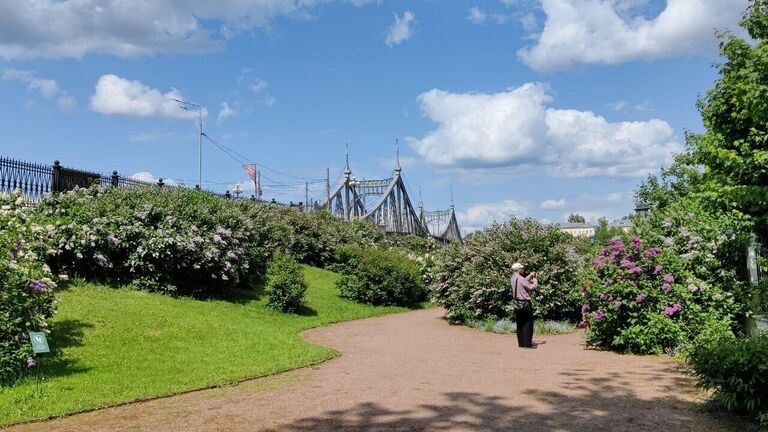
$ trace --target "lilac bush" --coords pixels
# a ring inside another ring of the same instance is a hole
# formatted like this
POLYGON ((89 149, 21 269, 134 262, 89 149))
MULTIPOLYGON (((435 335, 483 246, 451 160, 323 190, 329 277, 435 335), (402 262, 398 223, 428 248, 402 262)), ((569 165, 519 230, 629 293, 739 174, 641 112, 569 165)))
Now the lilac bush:
POLYGON ((463 323, 473 319, 503 318, 511 315, 512 290, 509 282, 512 275, 511 265, 515 262, 525 263, 527 271, 536 271, 539 276, 539 287, 532 295, 536 316, 547 319, 568 319, 578 315, 580 295, 576 281, 585 260, 575 245, 578 240, 554 227, 543 225, 532 219, 512 219, 504 224, 496 224, 467 237, 464 245, 448 245, 435 255, 430 278, 433 299, 447 310, 446 318, 455 323, 463 323))
POLYGON ((271 251, 264 225, 256 223, 239 210, 235 203, 212 196, 204 192, 182 189, 162 190, 158 188, 123 189, 94 187, 55 195, 43 201, 36 209, 36 217, 43 226, 45 246, 41 252, 54 270, 92 279, 105 279, 154 291, 215 295, 223 290, 246 284, 262 274, 271 251))
POLYGON ((56 286, 49 268, 43 264, 33 249, 38 235, 43 229, 32 222, 28 211, 23 208, 24 199, 16 192, 10 196, 0 196, 0 285, 0 382, 5 383, 18 377, 27 369, 35 368, 37 362, 32 351, 27 331, 40 331, 47 332, 47 319, 54 315, 56 299, 53 292, 56 286))
POLYGON ((672 250, 657 245, 649 246, 640 238, 633 236, 628 239, 616 237, 610 240, 597 254, 584 276, 582 289, 584 296, 580 326, 589 328, 585 336, 589 344, 625 352, 658 354, 675 350, 691 341, 704 329, 715 328, 727 329, 737 307, 733 294, 725 290, 720 285, 701 280, 689 268, 689 263, 672 250))

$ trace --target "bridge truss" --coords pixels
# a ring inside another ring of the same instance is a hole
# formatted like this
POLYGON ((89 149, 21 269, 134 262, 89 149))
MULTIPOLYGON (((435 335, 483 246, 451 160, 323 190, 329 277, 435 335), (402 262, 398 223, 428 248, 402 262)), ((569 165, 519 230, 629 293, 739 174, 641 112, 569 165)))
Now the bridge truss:
POLYGON ((449 210, 433 212, 425 212, 420 202, 418 212, 415 210, 402 177, 402 170, 399 163, 399 148, 393 177, 382 179, 365 179, 359 180, 353 177, 349 164, 349 157, 347 152, 344 178, 341 184, 331 193, 330 186, 327 201, 321 206, 336 216, 345 220, 369 220, 383 227, 387 232, 411 234, 425 237, 430 236, 442 241, 462 241, 452 204, 449 210), (447 228, 442 232, 430 232, 429 223, 437 220, 444 220, 447 228))

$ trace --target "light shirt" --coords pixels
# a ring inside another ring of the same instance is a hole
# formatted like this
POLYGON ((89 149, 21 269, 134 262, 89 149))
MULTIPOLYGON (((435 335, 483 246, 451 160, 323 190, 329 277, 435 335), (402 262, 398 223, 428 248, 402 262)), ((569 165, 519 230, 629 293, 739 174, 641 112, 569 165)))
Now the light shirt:
POLYGON ((513 290, 513 294, 516 300, 531 300, 530 291, 532 291, 536 288, 538 284, 536 278, 531 278, 531 274, 527 278, 515 273, 511 279, 511 286, 513 290), (516 283, 517 285, 517 289, 515 289, 516 283))

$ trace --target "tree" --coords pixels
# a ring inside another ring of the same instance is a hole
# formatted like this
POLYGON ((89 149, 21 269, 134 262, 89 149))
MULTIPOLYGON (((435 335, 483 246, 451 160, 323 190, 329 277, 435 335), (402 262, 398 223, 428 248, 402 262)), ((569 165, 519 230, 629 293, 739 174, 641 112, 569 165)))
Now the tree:
POLYGON ((729 33, 721 33, 720 52, 725 61, 717 66, 719 76, 714 85, 697 103, 706 129, 705 133, 689 135, 687 140, 695 161, 704 166, 708 181, 716 183, 718 187, 710 191, 720 197, 722 204, 751 216, 765 227, 768 217, 768 40, 768 0, 752 0, 739 23, 756 43, 752 44, 729 33))
POLYGON ((573 213, 572 213, 567 217, 567 222, 572 223, 584 223, 586 222, 585 218, 581 215, 573 213))

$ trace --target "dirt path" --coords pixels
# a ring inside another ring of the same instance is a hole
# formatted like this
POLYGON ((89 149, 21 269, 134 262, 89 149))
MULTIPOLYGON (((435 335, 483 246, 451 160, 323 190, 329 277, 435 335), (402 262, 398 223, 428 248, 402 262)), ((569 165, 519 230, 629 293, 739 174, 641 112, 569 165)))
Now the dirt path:
POLYGON ((281 431, 499 430, 510 431, 730 431, 738 427, 735 421, 702 411, 696 401, 702 396, 693 389, 693 381, 680 373, 675 363, 663 358, 627 356, 584 349, 580 334, 534 337, 535 342, 543 343, 533 350, 517 349, 514 335, 498 335, 449 325, 440 318, 443 311, 434 309, 351 322, 306 332, 308 340, 340 349, 342 356, 317 367, 303 369, 226 388, 205 391, 73 416, 51 422, 20 425, 12 431, 214 431, 276 430, 281 431))

